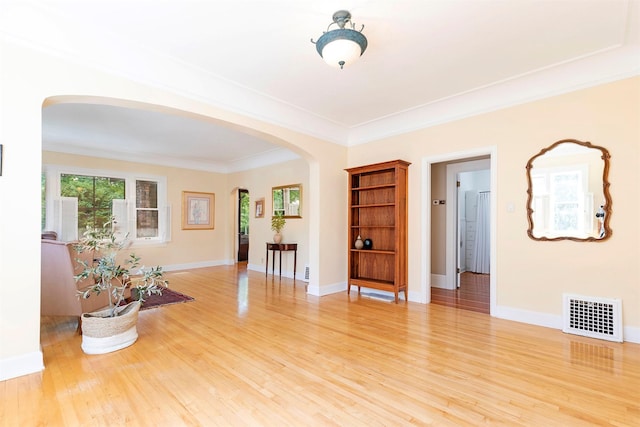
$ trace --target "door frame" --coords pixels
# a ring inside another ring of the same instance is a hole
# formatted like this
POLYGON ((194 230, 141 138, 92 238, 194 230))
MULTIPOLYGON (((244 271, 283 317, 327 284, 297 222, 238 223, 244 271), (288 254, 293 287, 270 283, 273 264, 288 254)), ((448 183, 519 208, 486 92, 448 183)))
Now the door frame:
POLYGON ((498 159, 497 146, 488 146, 465 151, 448 153, 436 156, 422 158, 422 218, 421 222, 422 230, 421 288, 419 302, 431 303, 431 198, 431 187, 432 179, 431 174, 432 164, 450 161, 468 159, 488 155, 490 159, 491 190, 490 237, 491 241, 490 248, 490 314, 495 313, 497 304, 497 252, 496 247, 497 243, 497 163, 498 159))

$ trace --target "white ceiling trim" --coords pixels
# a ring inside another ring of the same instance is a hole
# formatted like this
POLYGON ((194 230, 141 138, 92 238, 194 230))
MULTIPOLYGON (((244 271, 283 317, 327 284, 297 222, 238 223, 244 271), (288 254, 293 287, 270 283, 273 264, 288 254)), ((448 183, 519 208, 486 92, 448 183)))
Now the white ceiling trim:
POLYGON ((516 77, 482 88, 436 101, 428 104, 352 128, 349 137, 348 146, 356 145, 478 115, 525 103, 534 101, 622 79, 640 75, 640 47, 631 45, 608 50, 597 54, 588 56, 516 77))

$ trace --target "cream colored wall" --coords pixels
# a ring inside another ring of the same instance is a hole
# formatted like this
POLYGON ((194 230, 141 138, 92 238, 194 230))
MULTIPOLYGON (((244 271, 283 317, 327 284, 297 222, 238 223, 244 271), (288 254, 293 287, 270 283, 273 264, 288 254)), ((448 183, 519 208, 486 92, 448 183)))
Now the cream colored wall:
POLYGON ((227 188, 227 175, 223 174, 138 163, 50 152, 44 151, 42 158, 43 164, 50 164, 112 171, 135 172, 167 177, 167 201, 171 209, 171 241, 165 244, 149 246, 138 246, 131 249, 141 257, 145 265, 159 265, 171 269, 230 263, 229 253, 232 242, 229 235, 226 231, 229 227, 227 188), (191 191, 215 193, 214 230, 181 230, 182 191, 191 191))
MULTIPOLYGON (((420 239, 424 232, 421 225, 421 217, 430 206, 422 206, 421 159, 493 146, 497 153, 497 186, 493 193, 497 200, 497 269, 494 273, 497 287, 497 316, 525 319, 529 316, 542 321, 547 315, 555 325, 562 310, 562 292, 569 292, 590 296, 622 298, 623 304, 623 321, 627 331, 640 338, 640 270, 633 268, 640 259, 640 231, 638 223, 640 184, 638 163, 640 158, 640 78, 635 77, 469 118, 354 147, 349 150, 349 166, 400 158, 412 162, 410 173, 409 254, 421 253, 420 239), (566 138, 574 138, 606 147, 612 156, 610 176, 613 211, 610 223, 614 233, 608 241, 596 243, 560 242, 537 242, 527 238, 525 166, 529 158, 554 142, 566 138), (512 213, 507 210, 509 203, 516 207, 512 213)), ((420 289, 420 259, 412 257, 409 265, 410 291, 420 289)))
MULTIPOLYGON (((129 106, 143 103, 161 110, 167 107, 208 117, 220 124, 249 132, 295 151, 309 161, 309 184, 307 193, 309 212, 309 263, 313 266, 308 291, 319 296, 345 286, 346 270, 346 243, 325 231, 334 229, 344 233, 346 228, 345 208, 347 195, 346 180, 343 169, 346 165, 347 148, 219 108, 192 97, 171 92, 165 88, 146 86, 127 79, 82 66, 77 62, 46 54, 0 38, 0 52, 2 63, 0 70, 0 142, 4 145, 3 172, 0 185, 0 380, 39 370, 42 366, 42 355, 39 344, 40 326, 39 304, 40 282, 40 195, 42 112, 43 102, 83 101, 88 99, 103 103, 109 98, 113 104, 129 106), (320 214, 320 207, 327 213, 320 214)), ((196 184, 190 176, 185 182, 175 180, 175 186, 196 184)), ((226 257, 233 258, 232 249, 229 244, 226 257)))
MULTIPOLYGON (((309 166, 306 160, 298 159, 278 164, 251 170, 229 174, 229 187, 234 188, 240 188, 249 190, 250 200, 250 210, 249 233, 250 239, 248 268, 261 271, 265 271, 266 242, 272 242, 274 233, 271 229, 272 206, 271 187, 292 184, 302 184, 302 218, 287 218, 282 234, 284 243, 298 243, 297 264, 297 278, 303 278, 305 265, 309 263, 309 191, 309 166), (263 218, 255 218, 255 200, 264 198, 264 205, 265 213, 263 218)), ((293 275, 293 254, 283 252, 282 268, 283 274, 289 277, 293 275)), ((276 270, 279 263, 276 259, 276 270)))

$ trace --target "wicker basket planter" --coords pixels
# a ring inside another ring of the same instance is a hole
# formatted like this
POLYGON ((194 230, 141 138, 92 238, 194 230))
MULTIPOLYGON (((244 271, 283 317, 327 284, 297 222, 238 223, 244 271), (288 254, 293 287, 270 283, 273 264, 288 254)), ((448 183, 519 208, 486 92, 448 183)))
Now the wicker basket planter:
POLYGON ((108 317, 109 309, 106 309, 90 313, 83 313, 81 325, 82 329, 82 350, 88 354, 102 354, 112 352, 132 345, 137 339, 137 323, 138 315, 141 304, 139 301, 134 301, 117 309, 118 316, 112 317, 108 317))

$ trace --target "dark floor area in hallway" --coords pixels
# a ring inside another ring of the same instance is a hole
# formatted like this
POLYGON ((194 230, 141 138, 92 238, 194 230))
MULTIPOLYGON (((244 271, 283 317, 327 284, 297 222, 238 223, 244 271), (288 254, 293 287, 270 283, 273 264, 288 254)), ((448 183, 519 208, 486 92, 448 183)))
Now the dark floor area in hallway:
POLYGON ((490 274, 478 274, 470 272, 465 272, 461 274, 459 289, 451 290, 432 287, 431 292, 431 303, 454 307, 461 309, 489 314, 490 310, 490 292, 489 290, 490 274))

